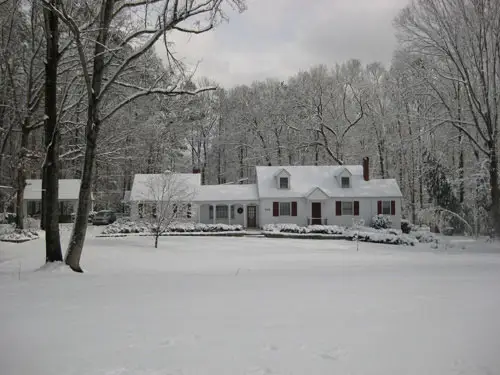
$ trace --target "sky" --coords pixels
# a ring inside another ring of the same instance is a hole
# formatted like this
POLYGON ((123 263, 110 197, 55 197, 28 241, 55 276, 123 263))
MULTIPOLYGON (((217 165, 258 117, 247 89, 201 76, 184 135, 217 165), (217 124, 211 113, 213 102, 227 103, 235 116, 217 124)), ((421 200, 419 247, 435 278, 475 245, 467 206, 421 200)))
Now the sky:
POLYGON ((360 59, 364 65, 377 60, 389 65, 396 42, 393 20, 400 10, 407 4, 407 0, 247 0, 247 10, 241 14, 232 11, 228 11, 229 21, 218 25, 216 29, 204 34, 189 36, 177 33, 171 35, 171 39, 175 44, 176 56, 192 69, 196 69, 195 78, 207 77, 228 88, 241 84, 250 84, 254 81, 268 78, 285 79, 301 71, 319 64, 330 66, 355 58, 360 59))

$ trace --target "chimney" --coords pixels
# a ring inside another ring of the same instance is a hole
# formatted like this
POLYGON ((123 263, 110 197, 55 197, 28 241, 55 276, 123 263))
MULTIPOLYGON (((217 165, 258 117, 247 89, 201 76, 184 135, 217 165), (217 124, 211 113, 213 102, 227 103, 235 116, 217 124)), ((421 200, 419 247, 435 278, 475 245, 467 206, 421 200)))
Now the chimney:
POLYGON ((365 181, 369 181, 369 159, 368 157, 364 157, 363 160, 363 177, 365 181))
POLYGON ((198 168, 193 168, 192 171, 193 174, 199 174, 200 173, 200 169, 198 168))

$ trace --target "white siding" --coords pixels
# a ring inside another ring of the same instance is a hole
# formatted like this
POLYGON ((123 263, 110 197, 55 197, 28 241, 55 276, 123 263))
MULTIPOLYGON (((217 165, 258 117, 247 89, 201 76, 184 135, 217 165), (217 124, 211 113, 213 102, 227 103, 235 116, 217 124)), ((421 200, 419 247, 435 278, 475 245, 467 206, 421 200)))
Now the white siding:
POLYGON ((261 199, 259 209, 259 226, 263 226, 267 224, 276 224, 280 223, 295 224, 302 226, 307 225, 307 218, 310 214, 310 209, 307 210, 306 199, 304 198, 286 198, 284 199, 261 199), (273 202, 292 202, 297 201, 297 216, 283 216, 273 217, 273 202), (306 215, 306 209, 308 213, 306 215))
MULTIPOLYGON (((321 209, 322 217, 327 219, 327 225, 353 226, 353 218, 359 219, 362 218, 368 227, 371 223, 372 219, 377 213, 377 201, 382 199, 374 198, 341 198, 337 199, 332 199, 317 201, 321 203, 321 209), (348 215, 336 216, 336 200, 343 201, 359 201, 359 216, 348 215)), ((312 203, 315 200, 307 200, 303 198, 289 198, 285 199, 262 199, 260 205, 260 226, 267 224, 277 224, 281 223, 294 224, 301 226, 307 225, 307 218, 311 217, 312 203), (297 201, 297 216, 281 216, 273 217, 273 202, 292 202, 297 201)), ((399 229, 401 220, 401 198, 384 198, 384 200, 395 200, 396 204, 396 215, 391 216, 392 224, 393 228, 399 229)))

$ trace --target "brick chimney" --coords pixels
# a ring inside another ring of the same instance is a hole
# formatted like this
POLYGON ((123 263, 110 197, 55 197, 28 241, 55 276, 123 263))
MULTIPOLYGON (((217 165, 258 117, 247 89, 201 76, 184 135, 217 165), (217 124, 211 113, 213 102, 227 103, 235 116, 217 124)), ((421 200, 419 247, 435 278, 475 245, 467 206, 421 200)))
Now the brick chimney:
POLYGON ((363 160, 363 177, 365 181, 369 181, 369 159, 368 157, 364 157, 363 160))

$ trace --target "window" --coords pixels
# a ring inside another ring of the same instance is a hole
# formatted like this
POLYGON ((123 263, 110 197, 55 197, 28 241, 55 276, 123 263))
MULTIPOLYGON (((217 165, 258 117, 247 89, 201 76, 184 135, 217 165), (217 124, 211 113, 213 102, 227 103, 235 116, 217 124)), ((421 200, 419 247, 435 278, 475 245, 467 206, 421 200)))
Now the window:
POLYGON ((349 201, 343 201, 342 204, 342 215, 353 215, 353 202, 349 201))
POLYGON ((279 216, 291 216, 291 203, 289 202, 280 202, 279 205, 279 216))
POLYGON ((228 217, 228 207, 225 205, 219 205, 221 206, 216 206, 216 218, 219 219, 227 219, 228 217))
POLYGON ((139 203, 138 206, 138 213, 140 218, 143 218, 144 214, 144 205, 141 203, 139 203))
POLYGON ((280 183, 280 189, 288 189, 289 187, 289 179, 286 177, 280 177, 279 181, 280 183))
POLYGON ((341 180, 341 187, 344 188, 349 188, 350 186, 350 178, 348 177, 342 177, 341 180))
MULTIPOLYGON (((227 219, 228 217, 228 206, 226 205, 220 205, 216 206, 216 218, 219 219, 227 219)), ((213 207, 211 204, 209 207, 209 219, 213 219, 213 207)), ((235 206, 231 204, 231 219, 234 219, 235 213, 235 206)), ((191 210, 190 206, 188 206, 188 210, 190 210, 191 210)), ((188 215, 191 215, 189 211, 188 211, 188 215)))
POLYGON ((192 218, 192 207, 191 203, 188 203, 187 208, 187 215, 186 215, 188 219, 192 218))
POLYGON ((391 201, 382 201, 382 214, 385 215, 391 215, 391 201))

